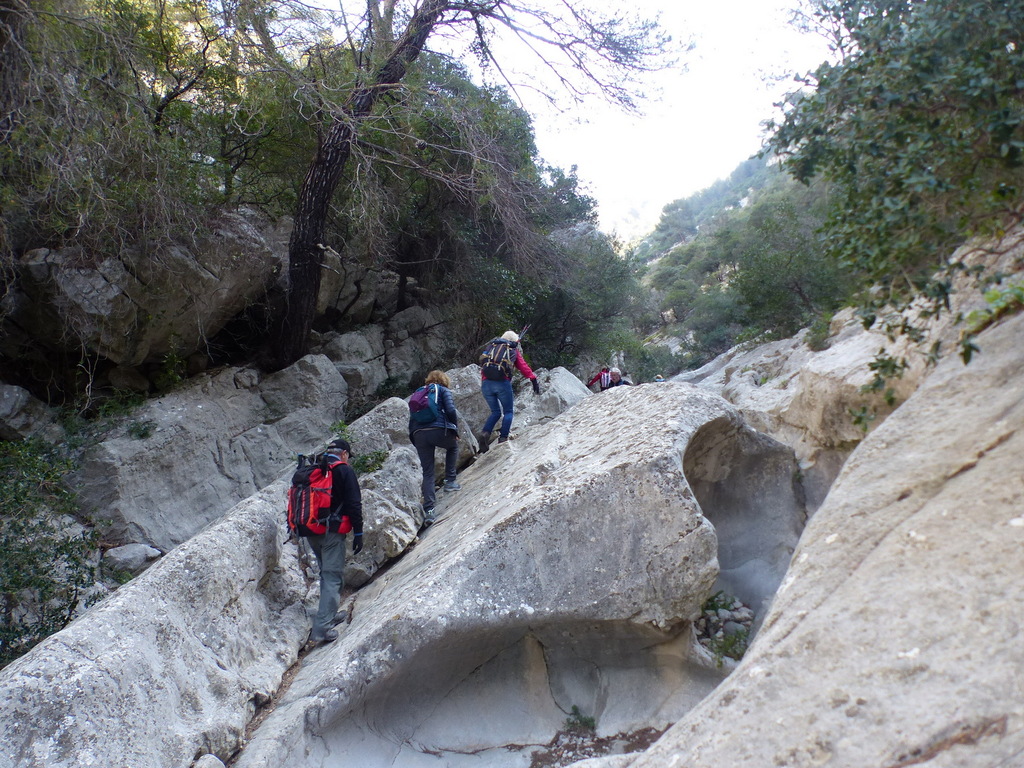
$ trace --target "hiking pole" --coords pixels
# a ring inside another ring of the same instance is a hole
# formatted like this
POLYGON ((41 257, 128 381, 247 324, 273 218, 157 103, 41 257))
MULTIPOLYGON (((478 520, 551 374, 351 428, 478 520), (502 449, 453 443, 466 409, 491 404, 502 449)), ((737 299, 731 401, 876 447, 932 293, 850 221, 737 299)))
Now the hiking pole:
POLYGON ((532 325, 528 324, 522 328, 519 334, 519 341, 521 342, 524 337, 532 325))

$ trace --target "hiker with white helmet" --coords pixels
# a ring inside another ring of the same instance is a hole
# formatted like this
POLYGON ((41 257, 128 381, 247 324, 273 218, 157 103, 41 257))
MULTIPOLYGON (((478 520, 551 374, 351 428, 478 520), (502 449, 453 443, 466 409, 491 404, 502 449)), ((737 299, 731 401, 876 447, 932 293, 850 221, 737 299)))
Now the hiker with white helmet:
POLYGON ((520 346, 520 335, 510 329, 500 337, 491 340, 484 347, 480 356, 481 376, 481 391, 490 409, 490 414, 486 420, 479 438, 480 453, 488 451, 492 431, 500 419, 499 444, 508 441, 514 413, 514 395, 511 379, 516 368, 532 383, 534 395, 540 395, 540 387, 536 375, 523 358, 520 346))

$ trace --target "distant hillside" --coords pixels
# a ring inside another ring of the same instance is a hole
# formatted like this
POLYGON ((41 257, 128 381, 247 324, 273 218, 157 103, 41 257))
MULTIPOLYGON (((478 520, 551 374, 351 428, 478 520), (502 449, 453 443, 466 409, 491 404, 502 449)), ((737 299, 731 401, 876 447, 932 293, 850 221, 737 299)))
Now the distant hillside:
POLYGON ((752 157, 739 165, 726 179, 717 181, 709 187, 689 197, 675 200, 664 207, 660 221, 652 232, 640 242, 636 249, 636 256, 643 261, 649 261, 662 255, 674 246, 690 242, 703 227, 724 211, 737 208, 754 194, 779 180, 782 175, 768 158, 752 157))
POLYGON ((658 226, 643 243, 638 257, 648 265, 643 281, 652 290, 665 327, 662 332, 678 341, 672 345, 682 353, 681 363, 688 368, 701 365, 741 340, 764 336, 785 337, 810 324, 821 320, 850 297, 851 284, 841 265, 821 258, 823 250, 822 235, 828 197, 823 183, 799 184, 767 158, 753 158, 744 162, 727 178, 692 196, 667 205, 658 226))

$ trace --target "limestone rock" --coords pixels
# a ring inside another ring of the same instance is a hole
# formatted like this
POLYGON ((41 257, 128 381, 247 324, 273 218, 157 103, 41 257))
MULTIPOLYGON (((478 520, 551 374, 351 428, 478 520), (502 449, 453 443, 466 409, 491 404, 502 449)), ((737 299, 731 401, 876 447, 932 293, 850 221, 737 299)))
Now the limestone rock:
POLYGON ((239 504, 222 520, 171 553, 64 629, 0 671, 0 751, 7 764, 30 768, 78 768, 86 765, 166 768, 191 766, 197 754, 212 753, 226 760, 240 745, 245 727, 257 707, 267 702, 294 661, 309 625, 303 603, 305 588, 292 546, 283 546, 279 501, 284 483, 277 483, 239 504))
MULTIPOLYGON (((957 318, 987 306, 975 277, 966 269, 953 279, 949 309, 935 317, 921 318, 923 305, 917 303, 903 313, 887 317, 898 327, 904 319, 922 328, 925 340, 917 345, 904 336, 891 340, 885 335, 881 319, 870 331, 865 329, 851 308, 837 313, 830 326, 828 348, 814 352, 806 345, 807 330, 789 339, 758 345, 743 343, 699 369, 676 376, 672 380, 696 383, 724 396, 741 410, 748 425, 792 447, 800 461, 809 510, 817 509, 850 452, 865 437, 865 430, 854 423, 850 413, 868 407, 875 415, 867 427, 874 429, 914 392, 928 372, 924 351, 937 342, 946 355, 954 354, 962 327, 957 318), (882 351, 898 360, 905 360, 909 366, 901 377, 888 381, 894 400, 889 406, 880 395, 867 396, 861 389, 875 378, 868 365, 882 351)), ((950 261, 963 261, 970 269, 984 267, 987 274, 1019 275, 1024 263, 1024 237, 1018 229, 999 242, 972 242, 958 249, 950 261)))
POLYGON ((254 369, 226 369, 191 380, 179 390, 143 404, 133 416, 136 423, 149 423, 148 437, 133 437, 130 429, 87 450, 74 482, 83 506, 98 522, 105 535, 116 541, 144 543, 165 551, 185 541, 210 522, 219 519, 227 508, 279 477, 295 460, 296 455, 324 447, 332 423, 344 419, 347 386, 335 367, 324 356, 307 356, 283 371, 265 377, 254 369))
POLYGON ((643 768, 667 765, 761 767, 768 765, 857 767, 929 764, 974 768, 1017 764, 1024 749, 1024 709, 1017 682, 1024 677, 1024 661, 1015 614, 1024 600, 1024 463, 1024 389, 1019 385, 1024 356, 1024 315, 1017 315, 979 336, 983 352, 965 367, 959 359, 946 358, 907 401, 851 454, 826 501, 808 525, 790 569, 755 642, 736 672, 630 767, 643 768))
MULTIPOLYGON (((691 625, 717 576, 720 541, 685 477, 688 465, 699 469, 701 484, 731 472, 715 468, 711 453, 727 457, 731 467, 750 466, 741 454, 764 446, 743 436, 738 414, 726 401, 688 385, 622 389, 580 401, 566 412, 487 454, 463 473, 463 491, 443 497, 439 521, 413 549, 356 594, 340 640, 308 654, 295 679, 237 759, 235 766, 322 765, 325 755, 370 768, 394 764, 406 755, 474 753, 474 764, 507 765, 560 730, 573 705, 594 715, 601 735, 676 721, 718 683, 720 674, 693 661, 691 625)), ((289 472, 155 563, 148 571, 0 673, 0 754, 18 753, 23 768, 128 764, 136 768, 188 768, 196 758, 226 760, 236 752, 254 708, 268 701, 305 640, 316 595, 315 576, 302 568, 296 539, 286 540, 281 510, 289 472)), ((388 484, 417 473, 411 449, 400 444, 406 405, 397 397, 349 427, 354 444, 389 453, 386 460, 413 468, 363 476, 374 527, 400 529, 380 508, 401 505, 411 489, 388 484)), ((254 374, 235 370, 231 379, 252 387, 254 374)), ((751 493, 762 493, 770 473, 750 485, 751 493)))
POLYGON ((33 397, 27 390, 17 386, 0 383, 0 440, 17 440, 34 437, 56 442, 63 436, 63 430, 58 423, 56 410, 33 397))
MULTIPOLYGON (((401 763, 425 752, 455 761, 468 751, 483 765, 510 765, 508 751, 548 742, 574 704, 596 717, 600 734, 613 734, 655 722, 666 724, 699 701, 718 676, 690 661, 690 626, 716 577, 719 542, 683 476, 687 445, 702 453, 700 431, 721 419, 735 427, 710 433, 719 438, 740 432, 738 414, 723 401, 691 386, 667 384, 657 388, 626 388, 582 401, 552 421, 526 430, 518 440, 496 447, 461 474, 462 491, 439 498, 439 520, 418 545, 357 595, 342 638, 308 657, 304 671, 237 760, 239 768, 269 764, 318 765, 323 755, 370 768, 401 763)), ((739 439, 738 453, 757 446, 739 439)))
POLYGON ((792 447, 800 462, 809 509, 813 511, 819 506, 846 458, 866 432, 852 421, 851 412, 868 405, 878 412, 872 424, 877 425, 915 389, 924 371, 923 357, 913 352, 904 341, 895 346, 881 332, 865 331, 851 310, 844 310, 835 317, 829 348, 815 352, 805 344, 806 330, 792 338, 760 345, 741 345, 697 370, 673 377, 673 381, 688 381, 717 392, 738 407, 750 426, 792 447), (893 382, 895 401, 890 407, 879 396, 869 397, 860 389, 874 377, 868 365, 882 348, 915 362, 903 378, 893 382))
POLYGON ((169 353, 188 355, 224 326, 225 322, 266 291, 280 266, 279 254, 273 253, 262 236, 269 225, 253 210, 223 213, 209 237, 193 252, 179 246, 168 246, 149 253, 133 248, 93 264, 74 248, 57 251, 39 249, 25 254, 19 262, 20 286, 29 300, 17 303, 11 321, 43 349, 54 349, 55 343, 79 344, 99 356, 126 366, 159 360, 169 353))
POLYGON ((134 575, 140 572, 152 561, 161 555, 160 551, 156 549, 143 544, 134 543, 112 548, 105 553, 103 559, 103 567, 109 570, 118 571, 134 575))

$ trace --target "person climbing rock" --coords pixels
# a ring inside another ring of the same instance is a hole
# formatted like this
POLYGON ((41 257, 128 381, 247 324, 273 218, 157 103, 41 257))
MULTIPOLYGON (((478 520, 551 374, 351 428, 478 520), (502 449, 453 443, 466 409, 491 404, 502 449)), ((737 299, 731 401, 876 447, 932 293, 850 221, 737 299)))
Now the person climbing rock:
POLYGON ((596 383, 599 385, 599 391, 605 391, 610 385, 611 379, 609 367, 605 366, 586 383, 588 388, 592 386, 596 383))
POLYGON ((514 394, 512 386, 512 377, 516 368, 532 383, 534 395, 540 395, 540 386, 535 374, 523 358, 519 334, 509 329, 500 337, 490 340, 484 347, 480 356, 481 378, 481 391, 490 409, 490 413, 483 426, 479 439, 481 453, 488 451, 492 430, 500 422, 498 443, 508 441, 514 414, 514 394))
POLYGON ((620 369, 616 367, 610 368, 610 378, 611 380, 608 387, 609 388, 625 385, 632 385, 632 382, 622 377, 620 369))
POLYGON ((450 378, 440 370, 429 371, 425 381, 425 394, 432 404, 432 412, 437 416, 431 421, 420 420, 411 411, 408 428, 410 441, 416 449, 422 470, 422 482, 421 487, 424 516, 423 525, 428 528, 435 521, 435 453, 437 448, 445 449, 445 473, 443 489, 447 492, 462 490, 456 476, 458 455, 458 415, 450 388, 450 378))
POLYGON ((302 533, 312 548, 320 570, 320 595, 318 609, 307 644, 311 646, 332 642, 338 638, 338 632, 332 627, 339 606, 344 580, 346 534, 340 532, 343 518, 347 516, 353 535, 352 554, 358 554, 363 548, 363 528, 361 491, 354 471, 349 464, 351 456, 351 447, 347 441, 338 439, 332 442, 326 449, 327 458, 331 463, 332 482, 330 511, 325 533, 302 533))

